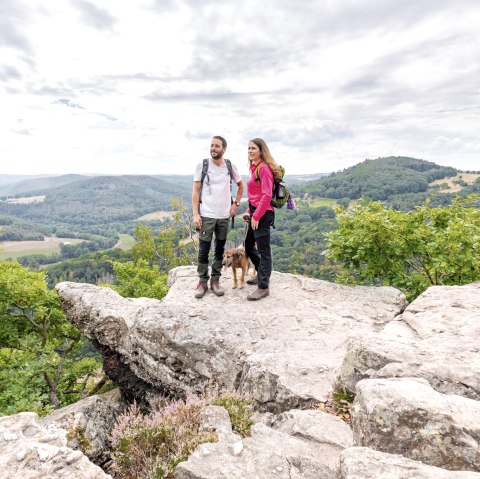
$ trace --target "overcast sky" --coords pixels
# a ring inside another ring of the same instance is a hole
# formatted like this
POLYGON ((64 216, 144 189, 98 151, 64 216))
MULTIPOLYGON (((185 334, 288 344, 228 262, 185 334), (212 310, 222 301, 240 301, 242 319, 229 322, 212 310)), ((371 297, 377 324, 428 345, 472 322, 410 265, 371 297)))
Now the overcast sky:
POLYGON ((287 174, 337 171, 371 158, 395 155, 414 157, 465 170, 480 170, 480 0, 223 0, 91 0, 0 0, 0 174, 63 174, 67 173, 150 174, 172 173, 193 174, 196 163, 208 155, 212 134, 224 135, 229 142, 228 155, 245 175, 247 171, 247 143, 252 137, 264 137, 277 161, 286 167, 287 174))

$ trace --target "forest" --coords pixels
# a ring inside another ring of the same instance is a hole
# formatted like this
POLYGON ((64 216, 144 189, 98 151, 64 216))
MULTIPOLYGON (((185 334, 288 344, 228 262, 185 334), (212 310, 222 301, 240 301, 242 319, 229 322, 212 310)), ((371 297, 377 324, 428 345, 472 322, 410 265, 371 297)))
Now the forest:
MULTIPOLYGON (((0 202, 0 240, 38 238, 48 235, 85 239, 78 244, 63 244, 59 254, 26 256, 16 261, 0 261, 0 415, 29 410, 45 414, 54 409, 111 386, 101 372, 99 357, 90 343, 64 318, 53 286, 64 280, 109 286, 124 296, 162 298, 167 292, 167 273, 173 266, 195 264, 196 252, 190 207, 191 177, 79 177, 42 181, 35 179, 22 184, 23 195, 46 196, 41 203, 9 204, 13 189, 0 202), (115 247, 120 233, 135 237, 134 247, 124 251, 115 247), (161 220, 139 221, 140 216, 160 210, 169 211, 172 215, 161 220)), ((390 285, 402 290, 410 301, 432 284, 462 284, 480 280, 480 173, 470 175, 468 183, 456 169, 406 157, 389 157, 365 161, 351 168, 309 181, 304 178, 286 179, 297 205, 295 210, 279 209, 275 211, 275 226, 272 230, 272 246, 275 270, 347 284, 390 285)), ((242 204, 228 241, 232 247, 243 242, 244 224, 240 218, 246 207, 242 204)))

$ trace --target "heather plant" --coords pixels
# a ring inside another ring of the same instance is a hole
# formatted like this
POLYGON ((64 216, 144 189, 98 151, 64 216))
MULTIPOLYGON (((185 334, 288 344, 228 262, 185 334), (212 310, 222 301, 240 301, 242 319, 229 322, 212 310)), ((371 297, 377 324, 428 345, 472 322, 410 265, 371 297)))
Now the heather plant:
POLYGON ((135 403, 124 414, 120 416, 111 434, 111 439, 114 452, 113 456, 115 477, 122 479, 172 479, 176 467, 179 463, 186 460, 199 444, 216 440, 216 433, 199 431, 199 414, 206 405, 205 400, 190 395, 185 402, 181 400, 172 402, 162 408, 154 410, 147 414, 143 414, 135 403))
POLYGON ((234 393, 226 392, 220 394, 216 392, 203 398, 191 395, 184 401, 180 400, 170 402, 159 400, 148 414, 144 414, 135 403, 125 413, 119 417, 111 435, 114 462, 113 471, 116 479, 173 479, 176 466, 183 461, 202 443, 214 442, 218 439, 214 432, 199 431, 201 410, 210 404, 224 407, 229 414, 233 430, 243 437, 248 436, 252 423, 253 408, 250 401, 234 393))

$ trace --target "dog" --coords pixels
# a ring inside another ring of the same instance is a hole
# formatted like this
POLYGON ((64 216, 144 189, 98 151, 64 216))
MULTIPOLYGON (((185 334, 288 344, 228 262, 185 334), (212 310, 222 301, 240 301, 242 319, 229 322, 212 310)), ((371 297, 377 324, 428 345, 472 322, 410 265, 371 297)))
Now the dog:
MULTIPOLYGON (((231 248, 225 251, 224 254, 222 263, 225 270, 231 266, 233 274, 233 289, 237 288, 241 289, 244 288, 245 277, 250 267, 250 262, 249 258, 246 254, 243 246, 240 246, 236 248, 231 248), (238 284, 237 273, 237 268, 241 269, 240 285, 238 284)), ((254 277, 256 273, 254 269, 254 277)))

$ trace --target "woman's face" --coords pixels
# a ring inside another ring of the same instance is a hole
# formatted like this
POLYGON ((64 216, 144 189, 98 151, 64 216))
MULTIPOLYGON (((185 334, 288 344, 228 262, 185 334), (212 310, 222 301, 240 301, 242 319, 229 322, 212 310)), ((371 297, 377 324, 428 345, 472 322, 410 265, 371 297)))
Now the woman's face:
POLYGON ((253 142, 249 142, 248 147, 248 157, 251 162, 256 163, 260 162, 261 160, 261 155, 259 147, 253 142))

